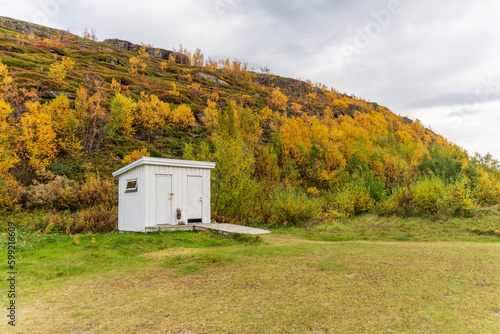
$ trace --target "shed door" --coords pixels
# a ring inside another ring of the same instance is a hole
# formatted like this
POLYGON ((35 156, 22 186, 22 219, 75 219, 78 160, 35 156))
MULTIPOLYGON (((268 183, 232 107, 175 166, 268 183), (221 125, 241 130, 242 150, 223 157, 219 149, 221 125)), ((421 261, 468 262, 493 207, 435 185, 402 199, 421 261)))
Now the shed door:
POLYGON ((171 197, 172 189, 172 175, 168 174, 162 175, 157 173, 156 178, 156 224, 173 224, 172 215, 172 201, 171 197))
POLYGON ((202 176, 188 176, 187 178, 188 188, 187 186, 188 192, 187 190, 188 200, 188 210, 187 215, 188 223, 202 222, 202 176))

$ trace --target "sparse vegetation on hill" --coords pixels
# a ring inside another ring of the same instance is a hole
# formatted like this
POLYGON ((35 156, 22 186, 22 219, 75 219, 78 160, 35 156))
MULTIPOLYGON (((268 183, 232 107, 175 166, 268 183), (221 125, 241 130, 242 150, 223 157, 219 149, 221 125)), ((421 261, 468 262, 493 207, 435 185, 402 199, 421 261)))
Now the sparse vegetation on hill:
POLYGON ((104 232, 111 230, 116 219, 117 189, 110 173, 140 155, 215 161, 218 165, 213 173, 213 216, 217 221, 244 224, 302 225, 315 220, 336 221, 341 218, 371 212, 383 215, 422 216, 437 214, 449 216, 474 216, 479 208, 500 204, 500 174, 498 162, 488 155, 469 157, 465 151, 415 121, 397 115, 384 107, 321 85, 271 75, 267 68, 261 73, 250 72, 241 61, 207 59, 198 48, 193 54, 182 48, 174 52, 143 46, 130 51, 130 44, 116 41, 111 44, 5 18, 0 18, 0 176, 0 210, 7 216, 35 210, 43 216, 36 228, 46 231, 58 230, 68 233, 91 231, 104 232))

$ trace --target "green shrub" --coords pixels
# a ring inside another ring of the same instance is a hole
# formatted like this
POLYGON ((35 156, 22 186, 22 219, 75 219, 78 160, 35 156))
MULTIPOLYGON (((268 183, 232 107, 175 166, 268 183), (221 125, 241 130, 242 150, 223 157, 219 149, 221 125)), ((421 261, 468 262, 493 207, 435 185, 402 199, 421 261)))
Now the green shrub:
POLYGON ((79 164, 67 164, 56 162, 55 162, 50 165, 49 170, 53 173, 57 175, 63 175, 70 179, 76 179, 81 170, 79 164))
POLYGON ((428 154, 423 157, 421 162, 417 167, 422 174, 431 176, 433 175, 441 177, 443 179, 450 180, 456 178, 461 173, 463 164, 462 159, 457 152, 455 152, 451 149, 446 148, 436 144, 428 146, 428 154))
POLYGON ((448 190, 449 196, 449 205, 453 210, 455 214, 466 216, 471 216, 473 211, 475 207, 473 199, 471 196, 470 181, 468 177, 462 174, 450 185, 448 190))
POLYGON ((369 172, 364 178, 365 187, 368 191, 371 199, 376 202, 380 202, 385 200, 387 197, 387 192, 383 180, 374 177, 372 172, 369 172))
POLYGON ((362 181, 360 180, 351 182, 346 185, 339 191, 334 194, 331 205, 337 211, 341 213, 346 217, 353 215, 357 215, 370 210, 374 206, 369 192, 362 181))
POLYGON ((253 206, 255 199, 255 190, 256 183, 252 176, 254 168, 254 158, 251 152, 247 147, 239 136, 235 138, 226 137, 216 134, 212 136, 214 146, 214 152, 213 157, 216 163, 216 167, 212 174, 212 210, 214 218, 220 222, 228 222, 243 223, 247 217, 247 214, 253 206))
POLYGON ((482 175, 476 182, 475 188, 473 192, 473 198, 475 198, 481 206, 490 206, 500 204, 500 185, 494 180, 486 175, 482 175))
POLYGON ((299 226, 316 217, 319 211, 319 207, 315 199, 310 198, 301 190, 294 189, 290 187, 278 187, 275 191, 271 199, 270 218, 270 222, 275 225, 292 226, 299 226))
POLYGON ((422 179, 410 187, 411 195, 411 204, 417 209, 421 212, 426 213, 433 213, 437 212, 440 208, 444 207, 446 203, 446 196, 447 194, 445 186, 443 182, 440 178, 436 177, 422 179))
POLYGON ((411 209, 411 194, 410 190, 406 187, 399 187, 394 189, 392 194, 384 201, 379 203, 376 208, 378 213, 384 215, 398 214, 406 216, 410 213, 411 209))

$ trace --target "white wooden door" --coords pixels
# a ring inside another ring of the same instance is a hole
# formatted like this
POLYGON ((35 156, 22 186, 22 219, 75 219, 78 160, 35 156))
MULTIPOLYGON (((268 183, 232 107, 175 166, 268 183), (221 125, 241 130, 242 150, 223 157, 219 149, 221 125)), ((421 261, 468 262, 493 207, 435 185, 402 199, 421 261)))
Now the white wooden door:
POLYGON ((168 174, 157 174, 156 177, 156 224, 173 224, 172 213, 172 199, 170 194, 172 193, 172 175, 168 174))
POLYGON ((203 204, 202 199, 202 176, 188 176, 187 178, 188 188, 187 186, 188 192, 187 190, 188 200, 188 205, 187 210, 188 208, 187 216, 188 222, 202 222, 202 208, 203 204))

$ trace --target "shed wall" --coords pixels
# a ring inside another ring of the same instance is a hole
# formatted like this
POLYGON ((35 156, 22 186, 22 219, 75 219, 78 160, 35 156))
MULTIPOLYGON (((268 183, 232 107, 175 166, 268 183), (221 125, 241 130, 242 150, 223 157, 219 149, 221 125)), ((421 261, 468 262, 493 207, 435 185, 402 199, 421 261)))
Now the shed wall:
POLYGON ((118 224, 118 229, 121 231, 145 231, 144 220, 146 209, 146 195, 148 192, 147 186, 145 182, 145 166, 139 166, 120 175, 119 180, 119 201, 118 224), (133 179, 137 179, 138 183, 138 187, 136 192, 125 192, 127 181, 133 179))

